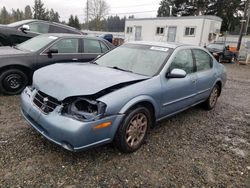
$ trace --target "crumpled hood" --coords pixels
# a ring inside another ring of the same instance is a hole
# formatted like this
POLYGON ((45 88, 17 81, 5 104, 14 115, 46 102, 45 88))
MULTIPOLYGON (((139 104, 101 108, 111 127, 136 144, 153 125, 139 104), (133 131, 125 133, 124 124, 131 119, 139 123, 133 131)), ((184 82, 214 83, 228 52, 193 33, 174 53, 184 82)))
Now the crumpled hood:
POLYGON ((27 52, 20 50, 14 48, 9 46, 3 46, 1 47, 0 48, 0 57, 5 56, 11 56, 9 55, 13 56, 17 56, 20 55, 29 54, 29 52, 27 52))
POLYGON ((37 89, 59 100, 62 100, 68 97, 75 96, 93 95, 105 89, 118 84, 127 82, 141 80, 149 78, 146 76, 135 74, 114 69, 97 65, 86 63, 70 63, 68 64, 56 64, 49 66, 40 69, 34 73, 33 82, 33 86, 37 89))

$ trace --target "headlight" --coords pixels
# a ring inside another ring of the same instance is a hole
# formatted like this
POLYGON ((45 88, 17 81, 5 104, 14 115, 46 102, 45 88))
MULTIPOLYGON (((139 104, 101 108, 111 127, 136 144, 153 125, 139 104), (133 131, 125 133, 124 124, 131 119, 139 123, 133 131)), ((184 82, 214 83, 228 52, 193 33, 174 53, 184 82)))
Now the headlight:
POLYGON ((106 108, 106 104, 103 103, 98 101, 86 99, 87 98, 77 98, 64 106, 62 113, 64 115, 69 116, 81 121, 89 121, 101 119, 104 115, 106 108))

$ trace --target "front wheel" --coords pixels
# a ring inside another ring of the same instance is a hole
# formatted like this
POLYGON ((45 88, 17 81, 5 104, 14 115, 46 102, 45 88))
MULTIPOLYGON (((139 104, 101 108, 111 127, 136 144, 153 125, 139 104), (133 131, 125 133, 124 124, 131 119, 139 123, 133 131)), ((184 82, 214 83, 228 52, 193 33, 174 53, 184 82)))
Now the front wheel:
POLYGON ((21 93, 24 88, 25 88, 28 83, 28 78, 26 74, 22 71, 17 69, 12 69, 4 71, 0 75, 0 90, 3 94, 8 95, 15 95, 21 93))
POLYGON ((135 151, 139 149, 143 143, 147 134, 148 130, 152 123, 152 118, 150 113, 148 109, 144 107, 139 107, 137 108, 132 110, 128 112, 122 124, 118 129, 118 130, 115 136, 115 143, 120 151, 124 152, 125 153, 130 153, 135 151))
POLYGON ((217 83, 212 90, 212 92, 211 92, 209 97, 203 104, 203 105, 205 109, 210 110, 214 108, 217 102, 219 95, 220 89, 217 83))

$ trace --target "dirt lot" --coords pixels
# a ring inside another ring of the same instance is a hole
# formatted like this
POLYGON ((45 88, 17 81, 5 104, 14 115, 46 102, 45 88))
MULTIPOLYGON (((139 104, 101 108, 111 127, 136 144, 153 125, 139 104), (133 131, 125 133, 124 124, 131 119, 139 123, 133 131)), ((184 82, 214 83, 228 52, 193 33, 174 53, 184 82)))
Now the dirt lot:
POLYGON ((241 66, 226 64, 228 72, 228 81, 216 108, 209 112, 205 111, 200 107, 193 108, 160 123, 150 132, 147 141, 139 151, 129 155, 122 154, 110 145, 79 153, 71 153, 51 143, 40 136, 22 120, 19 110, 19 97, 0 97, 0 187, 84 187, 203 187, 250 187, 250 66, 241 66))

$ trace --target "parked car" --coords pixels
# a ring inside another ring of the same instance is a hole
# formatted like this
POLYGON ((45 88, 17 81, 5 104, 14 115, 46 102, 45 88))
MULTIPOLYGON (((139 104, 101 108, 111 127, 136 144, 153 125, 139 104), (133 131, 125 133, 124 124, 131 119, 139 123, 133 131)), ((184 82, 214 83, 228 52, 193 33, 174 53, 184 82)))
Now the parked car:
POLYGON ((27 84, 31 83, 34 71, 42 67, 58 62, 66 62, 64 63, 73 62, 88 62, 94 59, 99 55, 104 53, 114 48, 112 44, 103 39, 93 37, 89 37, 81 35, 67 34, 43 34, 45 35, 40 35, 16 46, 10 47, 0 47, 0 92, 11 95, 20 93, 24 89, 27 84))
POLYGON ((39 35, 41 34, 50 33, 62 33, 79 34, 83 34, 78 30, 72 27, 62 24, 51 22, 39 20, 24 20, 6 25, 0 25, 0 46, 13 46, 17 44, 19 44, 29 39, 39 35))
POLYGON ((111 44, 113 41, 113 35, 111 34, 105 34, 98 36, 110 42, 111 44))
POLYGON ((237 58, 236 54, 234 52, 230 51, 229 46, 223 43, 212 43, 206 46, 206 47, 209 52, 215 57, 218 62, 222 62, 226 61, 231 63, 232 62, 236 60, 237 58))
POLYGON ((95 62, 83 64, 57 64, 45 67, 35 72, 32 86, 26 88, 21 96, 21 107, 24 118, 40 133, 51 141, 71 151, 78 151, 114 141, 122 152, 133 152, 140 148, 144 141, 150 126, 165 118, 173 115, 195 105, 202 103, 205 108, 209 110, 214 108, 226 81, 226 74, 224 66, 218 63, 208 51, 203 48, 186 45, 151 42, 133 42, 122 45, 99 58, 95 62))

